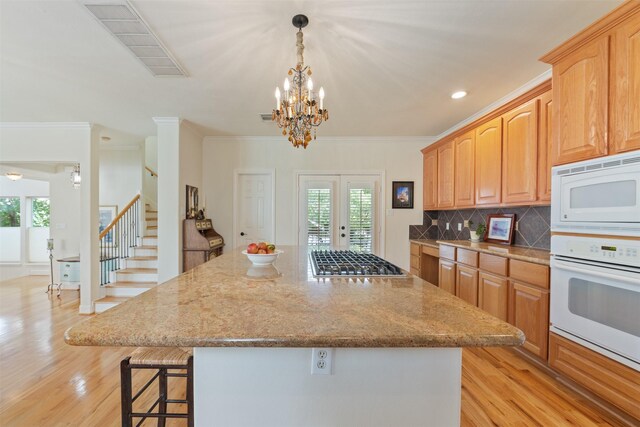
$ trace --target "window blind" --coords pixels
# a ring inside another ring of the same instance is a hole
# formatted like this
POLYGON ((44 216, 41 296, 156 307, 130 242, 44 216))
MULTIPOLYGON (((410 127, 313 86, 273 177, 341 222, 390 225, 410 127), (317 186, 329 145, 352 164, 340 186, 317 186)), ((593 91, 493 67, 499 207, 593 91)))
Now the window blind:
POLYGON ((330 249, 331 245, 331 212, 332 208, 331 203, 331 189, 307 189, 307 245, 319 249, 330 249))
POLYGON ((349 188, 349 246, 351 250, 357 250, 365 252, 372 252, 373 228, 373 194, 372 190, 368 188, 349 188))

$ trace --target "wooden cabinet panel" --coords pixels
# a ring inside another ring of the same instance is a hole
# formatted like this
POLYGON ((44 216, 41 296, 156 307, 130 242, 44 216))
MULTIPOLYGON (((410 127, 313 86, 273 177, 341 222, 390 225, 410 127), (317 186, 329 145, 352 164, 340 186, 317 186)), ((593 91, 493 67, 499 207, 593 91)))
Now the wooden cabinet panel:
POLYGON ((420 256, 416 256, 412 255, 410 257, 410 268, 418 272, 420 272, 421 259, 420 256))
POLYGON ((555 334, 551 332, 550 339, 549 359, 551 367, 557 370, 634 417, 640 419, 640 373, 630 368, 555 334))
POLYGON ((456 267, 455 263, 441 259, 439 261, 439 287, 448 292, 455 295, 456 291, 456 277, 455 270, 456 272, 456 267))
POLYGON ((464 207, 475 206, 475 189, 474 185, 475 177, 475 132, 471 131, 464 135, 455 139, 454 144, 455 151, 454 153, 455 163, 454 170, 456 171, 454 182, 455 207, 464 207))
POLYGON ((479 258, 479 266, 480 270, 486 271, 498 275, 507 276, 508 272, 508 259, 503 257, 488 254, 484 253, 480 253, 479 258))
POLYGON ((419 256, 421 252, 420 244, 414 243, 410 243, 410 254, 413 255, 419 256))
POLYGON ((514 279, 537 286, 544 289, 549 289, 549 266, 511 259, 510 262, 510 272, 509 276, 514 279))
POLYGON ((607 155, 607 147, 609 75, 609 35, 594 41, 563 58, 553 66, 553 151, 552 156, 554 165, 563 164, 607 155))
POLYGON ((478 270, 457 264, 456 269, 456 295, 465 301, 475 306, 478 306, 478 270))
POLYGON ((438 172, 437 179, 437 192, 438 208, 450 208, 454 206, 454 178, 455 174, 454 165, 454 148, 453 141, 449 141, 438 148, 437 168, 438 172))
POLYGON ((439 254, 440 258, 443 258, 451 260, 455 260, 456 254, 456 249, 455 247, 442 244, 440 244, 439 249, 439 254))
POLYGON ((502 171, 501 165, 502 153, 502 118, 499 117, 476 128, 475 141, 475 201, 476 205, 496 205, 501 203, 501 197, 502 187, 501 183, 502 171))
POLYGON ((544 360, 547 360, 547 356, 549 325, 549 292, 515 281, 510 281, 509 286, 509 322, 523 331, 526 337, 523 347, 530 352, 544 360))
POLYGON ((438 286, 439 284, 439 262, 438 253, 436 249, 423 246, 423 250, 422 254, 420 258, 420 277, 433 285, 438 286), (434 252, 425 252, 425 249, 429 249, 436 252, 434 256, 434 252))
POLYGON ((634 15, 614 32, 611 70, 614 77, 611 82, 611 97, 610 101, 612 118, 611 136, 609 151, 615 153, 640 149, 640 13, 634 15))
POLYGON ((534 99, 511 111, 503 116, 503 144, 502 167, 502 203, 507 204, 511 203, 534 202, 537 197, 537 169, 538 121, 537 117, 538 111, 538 99, 534 99))
POLYGON ((538 138, 538 172, 537 195, 539 201, 551 201, 551 174, 552 160, 551 156, 552 150, 552 95, 551 90, 540 97, 540 114, 538 138))
POLYGON ((478 266, 478 252, 471 250, 464 249, 458 248, 456 254, 456 260, 460 263, 465 264, 474 268, 478 266))
POLYGON ((438 205, 437 192, 438 191, 437 184, 438 168, 437 170, 438 150, 434 149, 423 153, 423 206, 424 210, 436 209, 438 205))
POLYGON ((497 276, 480 271, 478 282, 478 307, 498 318, 507 322, 508 312, 508 281, 506 278, 497 276))

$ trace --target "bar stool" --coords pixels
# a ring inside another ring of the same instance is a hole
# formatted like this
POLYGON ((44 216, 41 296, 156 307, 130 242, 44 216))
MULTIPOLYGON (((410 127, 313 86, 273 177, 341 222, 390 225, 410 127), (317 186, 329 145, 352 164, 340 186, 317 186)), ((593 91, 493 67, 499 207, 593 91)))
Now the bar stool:
POLYGON ((158 427, 164 427, 167 418, 186 418, 189 427, 194 427, 193 392, 193 358, 191 349, 187 349, 168 347, 149 347, 145 348, 138 348, 128 357, 121 361, 120 367, 121 373, 121 399, 122 427, 132 427, 134 418, 142 418, 137 425, 141 424, 148 418, 158 418, 158 427), (145 392, 145 390, 158 378, 158 398, 146 412, 133 412, 133 402, 145 392), (186 400, 168 398, 168 377, 186 377, 186 400), (132 369, 145 369, 157 371, 153 376, 134 396, 132 388, 132 369), (179 403, 187 404, 187 413, 173 413, 167 411, 167 404, 176 404, 179 403), (151 412, 158 406, 158 412, 151 412))

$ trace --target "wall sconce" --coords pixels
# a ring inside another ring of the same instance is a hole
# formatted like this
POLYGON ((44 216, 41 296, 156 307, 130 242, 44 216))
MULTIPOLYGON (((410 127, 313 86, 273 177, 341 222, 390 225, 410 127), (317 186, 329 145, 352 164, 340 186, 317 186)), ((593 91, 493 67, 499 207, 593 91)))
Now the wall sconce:
POLYGON ((78 189, 80 186, 81 180, 80 167, 79 163, 74 166, 74 169, 71 173, 71 180, 74 189, 78 189))
POLYGON ((16 181, 22 179, 23 175, 21 173, 15 172, 9 172, 5 173, 5 175, 8 179, 12 181, 16 181))

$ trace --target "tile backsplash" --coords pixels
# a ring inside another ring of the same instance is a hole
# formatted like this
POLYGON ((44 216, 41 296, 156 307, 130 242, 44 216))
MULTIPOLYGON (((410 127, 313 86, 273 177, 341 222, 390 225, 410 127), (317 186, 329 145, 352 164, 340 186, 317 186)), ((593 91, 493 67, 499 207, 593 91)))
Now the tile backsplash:
POLYGON ((522 207, 504 208, 472 209, 441 211, 423 211, 423 225, 409 225, 409 239, 470 240, 470 229, 464 226, 464 220, 473 220, 473 228, 482 221, 486 224, 486 215, 498 213, 507 214, 515 214, 518 229, 515 233, 514 245, 518 246, 550 249, 550 206, 523 206, 522 207), (458 232, 458 224, 462 224, 462 230, 458 232), (449 230, 445 230, 447 222, 449 223, 449 230))

